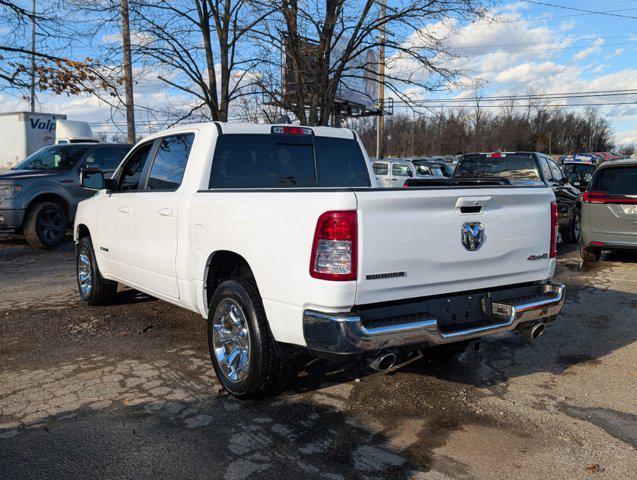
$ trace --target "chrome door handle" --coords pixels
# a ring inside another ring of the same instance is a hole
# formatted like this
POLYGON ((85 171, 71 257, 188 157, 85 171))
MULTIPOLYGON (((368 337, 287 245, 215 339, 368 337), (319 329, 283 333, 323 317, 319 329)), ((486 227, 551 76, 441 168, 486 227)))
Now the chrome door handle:
POLYGON ((129 206, 121 206, 119 209, 120 212, 126 214, 130 213, 131 209, 131 207, 129 206))
POLYGON ((173 216, 173 209, 167 208, 162 208, 158 210, 157 213, 162 216, 171 217, 173 216))

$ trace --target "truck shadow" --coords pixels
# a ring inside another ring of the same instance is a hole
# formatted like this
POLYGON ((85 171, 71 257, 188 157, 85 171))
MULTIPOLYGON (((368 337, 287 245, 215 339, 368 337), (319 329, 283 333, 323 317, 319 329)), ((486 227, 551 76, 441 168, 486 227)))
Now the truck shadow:
MULTIPOLYGON (((481 339, 479 352, 467 352, 446 358, 424 349, 422 357, 388 374, 415 373, 480 388, 492 387, 496 395, 499 387, 505 389, 508 379, 544 372, 561 375, 576 365, 594 366, 602 363, 604 357, 637 341, 637 293, 606 289, 603 284, 592 286, 568 281, 567 303, 558 319, 548 327, 541 337, 533 341, 516 332, 481 339)), ((360 364, 354 365, 333 364, 317 360, 301 366, 298 371, 308 371, 294 380, 293 389, 304 391, 320 388, 327 383, 346 382, 376 373, 360 364)), ((604 268, 603 263, 596 267, 585 267, 589 270, 604 268)))

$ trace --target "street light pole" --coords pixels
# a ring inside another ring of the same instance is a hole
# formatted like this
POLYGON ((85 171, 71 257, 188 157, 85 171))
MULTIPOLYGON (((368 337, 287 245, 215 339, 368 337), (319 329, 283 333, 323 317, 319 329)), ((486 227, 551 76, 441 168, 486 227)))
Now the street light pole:
POLYGON ((31 58, 30 99, 30 110, 33 114, 35 111, 35 52, 36 30, 36 0, 32 0, 32 7, 31 30, 31 58))
POLYGON ((129 144, 134 144, 136 140, 135 126, 134 105, 133 88, 132 71, 131 44, 128 0, 121 0, 122 34, 123 56, 124 77, 127 129, 127 140, 129 144))
POLYGON ((381 4, 380 17, 381 21, 380 30, 380 39, 378 63, 379 67, 378 78, 378 99, 379 115, 377 116, 376 141, 376 158, 380 159, 384 158, 385 150, 385 141, 384 136, 385 132, 384 111, 384 100, 385 92, 384 85, 385 61, 386 23, 385 25, 386 7, 386 0, 381 0, 381 4))

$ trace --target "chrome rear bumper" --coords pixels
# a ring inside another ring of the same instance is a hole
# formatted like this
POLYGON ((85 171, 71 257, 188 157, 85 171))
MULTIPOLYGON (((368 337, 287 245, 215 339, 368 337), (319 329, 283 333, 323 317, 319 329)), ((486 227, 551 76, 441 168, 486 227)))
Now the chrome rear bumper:
POLYGON ((304 332, 306 341, 309 348, 318 352, 341 354, 354 354, 418 344, 439 345, 452 343, 513 330, 524 324, 544 321, 560 312, 564 303, 565 288, 563 284, 549 280, 537 286, 541 293, 531 298, 524 297, 493 301, 491 319, 488 323, 464 329, 444 330, 437 319, 423 312, 424 318, 414 321, 375 327, 365 326, 363 319, 359 313, 326 313, 307 309, 304 314, 304 332))

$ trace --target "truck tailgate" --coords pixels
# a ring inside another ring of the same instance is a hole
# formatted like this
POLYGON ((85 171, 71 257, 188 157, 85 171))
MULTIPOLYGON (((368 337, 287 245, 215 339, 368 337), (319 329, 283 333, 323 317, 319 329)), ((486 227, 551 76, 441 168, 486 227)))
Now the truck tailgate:
POLYGON ((553 274, 555 261, 549 258, 551 220, 550 203, 555 198, 549 188, 495 188, 477 189, 444 189, 377 191, 356 192, 359 224, 359 271, 356 300, 357 305, 473 290, 546 279, 553 274), (478 249, 470 251, 463 244, 461 231, 464 224, 478 222, 483 226, 484 241, 478 249))

